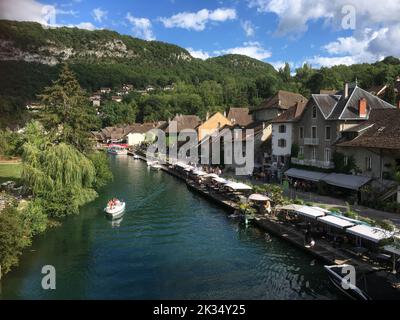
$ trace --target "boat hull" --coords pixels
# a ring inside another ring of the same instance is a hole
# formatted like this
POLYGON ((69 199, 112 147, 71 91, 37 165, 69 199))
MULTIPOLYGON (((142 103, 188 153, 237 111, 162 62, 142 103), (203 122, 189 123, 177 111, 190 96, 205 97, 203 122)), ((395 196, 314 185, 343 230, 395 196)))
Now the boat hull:
POLYGON ((125 210, 125 202, 122 202, 122 204, 116 208, 112 209, 109 209, 107 206, 104 210, 107 216, 113 219, 115 219, 119 218, 124 214, 125 210))
POLYGON ((353 300, 359 300, 364 301, 371 300, 371 298, 362 290, 356 286, 351 286, 347 289, 346 290, 343 286, 343 277, 339 272, 338 274, 338 270, 342 266, 338 266, 334 265, 336 266, 324 266, 325 269, 328 273, 329 278, 335 287, 348 297, 353 300))

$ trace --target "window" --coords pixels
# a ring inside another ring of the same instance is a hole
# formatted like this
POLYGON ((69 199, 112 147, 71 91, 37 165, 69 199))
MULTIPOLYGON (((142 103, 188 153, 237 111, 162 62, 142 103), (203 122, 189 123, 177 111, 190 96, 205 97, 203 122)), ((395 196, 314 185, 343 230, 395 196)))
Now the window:
POLYGON ((284 139, 279 139, 278 142, 278 146, 282 148, 286 147, 286 140, 284 139))
POLYGON ((314 125, 311 129, 312 135, 312 139, 316 139, 317 137, 317 127, 315 126, 314 125))
POLYGON ((299 146, 299 149, 298 156, 303 157, 304 157, 304 146, 299 146))
POLYGON ((366 162, 366 170, 369 171, 372 169, 372 159, 371 157, 367 157, 365 158, 366 162))
POLYGON ((329 126, 325 127, 325 140, 331 140, 331 128, 332 127, 329 126))
POLYGON ((314 105, 312 109, 312 117, 313 119, 317 118, 317 107, 314 105))
POLYGON ((314 162, 317 158, 317 155, 316 148, 312 148, 312 159, 314 162))
POLYGON ((285 133, 286 131, 286 126, 284 125, 280 125, 279 128, 279 133, 285 133))
POLYGON ((325 151, 325 157, 324 159, 326 163, 329 163, 331 160, 331 150, 328 148, 326 148, 325 151))
POLYGON ((304 127, 299 127, 299 138, 302 139, 304 138, 304 127))

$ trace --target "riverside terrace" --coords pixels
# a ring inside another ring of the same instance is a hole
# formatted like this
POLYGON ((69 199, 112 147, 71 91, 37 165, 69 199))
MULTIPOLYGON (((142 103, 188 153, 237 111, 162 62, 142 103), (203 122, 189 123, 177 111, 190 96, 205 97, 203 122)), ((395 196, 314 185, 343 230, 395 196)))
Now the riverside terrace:
MULTIPOLYGON (((400 239, 395 233, 368 225, 364 222, 348 218, 337 212, 332 212, 322 208, 296 205, 274 205, 274 199, 268 193, 262 194, 252 194, 252 186, 220 177, 214 173, 208 173, 201 168, 176 161, 172 161, 165 165, 161 165, 162 170, 186 182, 188 188, 219 204, 235 217, 242 219, 247 223, 250 221, 265 231, 288 241, 294 245, 326 263, 338 265, 348 264, 355 267, 357 274, 362 274, 378 283, 369 295, 375 299, 382 299, 381 292, 386 291, 385 298, 394 299, 400 299, 400 277, 394 274, 400 271, 400 262, 397 244, 400 239), (314 240, 314 245, 310 245, 310 240, 314 240)), ((140 156, 141 159, 146 161, 145 157, 140 156)))

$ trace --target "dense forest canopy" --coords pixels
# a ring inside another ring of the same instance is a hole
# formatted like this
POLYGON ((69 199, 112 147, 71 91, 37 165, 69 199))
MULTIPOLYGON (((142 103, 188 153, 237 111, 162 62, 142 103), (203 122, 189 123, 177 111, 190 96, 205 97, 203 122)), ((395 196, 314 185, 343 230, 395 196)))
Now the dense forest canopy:
MULTIPOLYGON (((223 110, 231 106, 255 106, 280 89, 301 93, 307 97, 324 89, 341 89, 344 81, 358 81, 360 86, 367 89, 375 85, 391 84, 400 73, 400 60, 394 57, 388 57, 382 61, 371 64, 342 65, 326 68, 315 69, 306 64, 292 74, 288 65, 278 71, 269 64, 242 55, 228 55, 202 60, 191 57, 187 50, 177 46, 157 41, 145 41, 107 30, 88 31, 75 28, 43 28, 40 24, 31 22, 19 22, 0 20, 0 110, 1 115, 0 126, 17 120, 23 122, 26 118, 25 106, 28 101, 35 101, 44 88, 57 78, 62 66, 62 62, 67 62, 81 85, 88 94, 104 86, 116 88, 127 82, 139 89, 149 85, 161 87, 174 83, 178 89, 171 92, 156 91, 146 98, 132 95, 126 101, 138 106, 136 112, 137 120, 164 120, 177 112, 192 112, 204 116, 207 111, 223 110), (30 61, 14 60, 18 50, 19 56, 29 55, 30 61)), ((394 97, 389 89, 385 100, 394 103, 394 97)))

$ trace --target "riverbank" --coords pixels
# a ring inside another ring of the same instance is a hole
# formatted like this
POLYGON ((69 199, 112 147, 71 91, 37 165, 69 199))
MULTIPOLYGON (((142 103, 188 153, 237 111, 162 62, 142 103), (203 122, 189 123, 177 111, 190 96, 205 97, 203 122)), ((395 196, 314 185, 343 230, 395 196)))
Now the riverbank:
MULTIPOLYGON (((321 242, 313 247, 308 247, 304 246, 304 235, 298 231, 285 225, 277 220, 267 216, 256 215, 253 220, 256 225, 265 231, 273 234, 287 241, 325 263, 332 264, 341 264, 345 263, 353 265, 360 270, 365 271, 371 271, 375 269, 375 267, 342 252, 338 249, 332 247, 326 242, 321 242)), ((238 203, 226 199, 222 196, 216 193, 211 192, 205 188, 197 185, 167 165, 161 165, 161 170, 168 173, 185 182, 189 189, 200 194, 225 208, 230 213, 238 212, 239 208, 238 203)), ((143 155, 139 155, 140 160, 146 161, 146 159, 143 155)))

